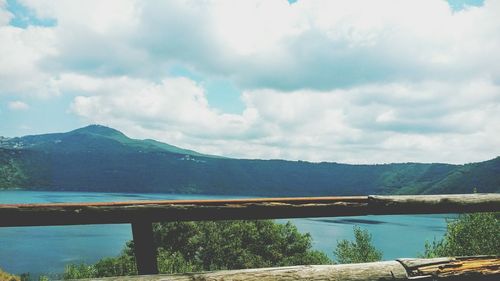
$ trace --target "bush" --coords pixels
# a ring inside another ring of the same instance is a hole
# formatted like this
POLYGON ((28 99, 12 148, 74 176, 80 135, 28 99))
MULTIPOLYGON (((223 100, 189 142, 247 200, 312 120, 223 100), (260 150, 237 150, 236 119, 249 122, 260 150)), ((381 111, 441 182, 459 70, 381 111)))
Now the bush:
POLYGON ((373 246, 372 241, 372 236, 367 230, 363 230, 355 225, 353 228, 354 231, 355 241, 351 242, 345 239, 337 242, 337 247, 333 252, 336 258, 335 261, 342 264, 355 263, 372 262, 382 260, 382 252, 378 250, 373 246))
MULTIPOLYGON (((198 271, 283 266, 307 264, 328 264, 332 261, 322 252, 312 250, 311 238, 309 234, 301 234, 292 223, 280 224, 267 220, 258 220, 260 221, 176 222, 154 224, 154 240, 158 253, 158 268, 161 273, 180 273, 198 271)), ((65 270, 64 279, 81 278, 91 278, 109 276, 132 275, 137 274, 134 259, 134 244, 132 240, 127 245, 122 254, 117 257, 103 259, 93 265, 69 265, 65 270)))
POLYGON ((300 264, 321 264, 331 262, 322 252, 312 250, 311 238, 309 234, 301 234, 292 223, 278 224, 268 220, 254 221, 184 222, 163 223, 155 225, 154 231, 156 244, 170 254, 177 253, 193 267, 202 270, 230 269, 293 265, 300 264))
POLYGON ((477 213, 473 214, 462 214, 457 219, 448 221, 447 230, 444 236, 440 241, 426 242, 424 256, 429 258, 436 257, 459 256, 482 255, 500 255, 500 221, 499 219, 500 213, 477 213))

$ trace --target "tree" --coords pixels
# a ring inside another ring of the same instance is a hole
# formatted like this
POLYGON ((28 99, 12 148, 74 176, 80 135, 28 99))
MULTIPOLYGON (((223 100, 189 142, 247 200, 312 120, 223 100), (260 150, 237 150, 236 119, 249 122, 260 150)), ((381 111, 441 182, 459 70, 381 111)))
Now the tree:
POLYGON ((363 230, 357 226, 353 227, 355 239, 354 243, 345 239, 337 242, 337 246, 333 252, 336 258, 336 262, 343 264, 352 263, 356 263, 371 262, 378 261, 382 259, 382 252, 378 250, 373 246, 372 241, 372 236, 367 230, 363 230))
POLYGON ((257 221, 182 222, 164 223, 155 225, 155 243, 165 251, 169 253, 179 252, 185 260, 197 265, 203 270, 249 268, 273 266, 283 266, 297 264, 327 263, 331 261, 323 253, 312 250, 311 238, 309 234, 301 234, 292 223, 278 224, 268 220, 259 220, 257 221))
POLYGON ((471 255, 500 255, 500 213, 476 213, 472 214, 462 214, 457 219, 448 221, 447 226, 447 230, 444 236, 440 241, 426 242, 425 247, 424 257, 468 256, 471 255))
MULTIPOLYGON (((259 220, 257 221, 228 221, 178 222, 160 223, 154 225, 154 240, 158 253, 158 268, 161 273, 179 273, 196 271, 284 266, 306 264, 328 264, 332 261, 323 253, 312 249, 311 235, 300 233, 292 223, 280 224, 267 220, 259 220)), ((132 240, 127 245, 121 255, 117 257, 103 259, 92 265, 69 265, 66 269, 64 279, 128 275, 137 274, 133 254, 134 244, 132 240)))

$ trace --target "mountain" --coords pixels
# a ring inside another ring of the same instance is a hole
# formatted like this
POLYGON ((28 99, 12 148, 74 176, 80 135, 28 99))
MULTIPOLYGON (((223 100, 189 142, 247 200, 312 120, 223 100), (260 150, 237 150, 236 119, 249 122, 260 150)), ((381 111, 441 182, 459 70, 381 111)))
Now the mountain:
POLYGON ((89 152, 118 153, 126 153, 134 151, 147 152, 165 152, 190 155, 195 156, 210 157, 210 155, 206 155, 153 140, 139 140, 129 138, 120 131, 100 125, 92 125, 64 133, 33 135, 8 139, 6 138, 0 139, 0 147, 7 148, 17 148, 48 152, 61 153, 81 152, 85 150, 89 152))
POLYGON ((98 125, 92 125, 69 132, 9 138, 0 138, 0 188, 22 188, 42 190, 56 190, 118 192, 141 192, 188 193, 267 196, 309 196, 332 195, 397 194, 445 193, 470 193, 474 188, 481 192, 500 192, 500 158, 482 162, 463 165, 410 163, 375 165, 353 165, 334 163, 313 163, 300 161, 233 159, 203 154, 152 140, 141 140, 133 139, 114 129, 98 125))

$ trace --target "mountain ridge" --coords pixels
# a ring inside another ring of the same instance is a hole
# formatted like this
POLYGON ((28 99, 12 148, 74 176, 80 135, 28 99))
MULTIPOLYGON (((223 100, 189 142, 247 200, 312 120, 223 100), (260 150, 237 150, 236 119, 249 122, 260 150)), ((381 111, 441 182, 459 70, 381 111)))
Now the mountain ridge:
POLYGON ((368 194, 416 194, 439 193, 470 193, 474 189, 484 192, 500 192, 500 157, 481 162, 459 165, 436 163, 403 163, 363 165, 324 162, 318 163, 304 161, 236 159, 204 154, 148 139, 140 140, 129 138, 120 131, 100 125, 91 125, 68 132, 0 139, 0 188, 10 188, 15 187, 42 190, 57 190, 119 192, 194 193, 231 195, 282 196, 361 195, 368 194))
MULTIPOLYGON (((51 149, 71 149, 65 141, 77 141, 80 146, 83 143, 90 145, 98 137, 101 141, 116 142, 115 145, 122 145, 136 148, 136 149, 148 151, 165 151, 173 153, 184 154, 196 156, 211 157, 220 157, 211 155, 199 153, 195 151, 182 148, 150 139, 146 139, 142 140, 130 138, 121 132, 115 129, 101 125, 93 124, 64 133, 55 133, 35 135, 30 135, 19 137, 10 138, 0 143, 0 147, 7 148, 51 149)), ((93 148, 109 149, 111 147, 105 146, 93 148)), ((114 151, 118 147, 112 147, 110 151, 114 151)))

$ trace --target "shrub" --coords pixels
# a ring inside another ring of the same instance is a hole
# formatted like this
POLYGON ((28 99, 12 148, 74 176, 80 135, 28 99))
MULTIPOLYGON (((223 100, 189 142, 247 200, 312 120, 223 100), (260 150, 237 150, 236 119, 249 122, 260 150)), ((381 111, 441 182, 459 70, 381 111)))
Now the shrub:
POLYGON ((472 214, 462 214, 457 219, 448 221, 447 230, 443 238, 437 241, 435 239, 432 243, 426 242, 424 256, 429 258, 434 257, 459 256, 482 255, 500 255, 500 226, 499 213, 476 213, 472 214))
MULTIPOLYGON (((300 233, 292 223, 280 224, 267 220, 258 221, 178 222, 160 223, 154 225, 154 242, 157 247, 158 268, 161 273, 180 273, 196 271, 249 268, 311 264, 323 264, 332 263, 324 253, 312 250, 311 235, 300 233)), ((127 245, 121 255, 117 257, 103 259, 92 265, 69 265, 65 270, 64 279, 91 278, 109 276, 132 275, 137 274, 134 259, 134 244, 132 240, 127 245)))
POLYGON ((345 239, 337 242, 337 248, 333 251, 337 262, 343 264, 352 263, 356 263, 371 262, 378 261, 382 259, 382 252, 378 250, 373 246, 372 241, 372 236, 367 230, 363 230, 355 225, 353 228, 354 231, 355 241, 353 242, 346 240, 345 239))

